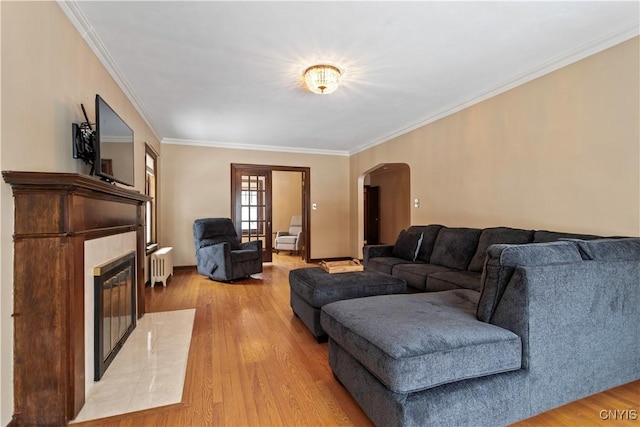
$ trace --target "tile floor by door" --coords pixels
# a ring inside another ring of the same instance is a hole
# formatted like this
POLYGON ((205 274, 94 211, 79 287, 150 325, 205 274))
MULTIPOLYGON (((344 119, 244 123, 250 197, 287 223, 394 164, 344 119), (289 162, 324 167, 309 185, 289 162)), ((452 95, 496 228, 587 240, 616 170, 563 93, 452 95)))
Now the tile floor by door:
POLYGON ((88 392, 85 404, 77 417, 70 423, 84 421, 178 403, 182 400, 183 388, 195 313, 195 309, 148 313, 139 320, 136 327, 101 379, 88 392))

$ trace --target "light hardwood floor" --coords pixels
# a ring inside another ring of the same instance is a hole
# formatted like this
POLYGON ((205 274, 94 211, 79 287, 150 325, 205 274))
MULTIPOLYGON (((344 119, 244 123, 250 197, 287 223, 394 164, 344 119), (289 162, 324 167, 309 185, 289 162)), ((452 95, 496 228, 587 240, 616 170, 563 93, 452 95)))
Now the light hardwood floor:
MULTIPOLYGON (((195 318, 182 403, 85 423, 78 423, 73 426, 131 427, 136 426, 322 426, 372 426, 370 421, 347 392, 334 378, 327 362, 327 344, 317 344, 300 320, 294 317, 289 306, 288 274, 290 269, 308 266, 295 257, 274 254, 274 263, 266 264, 260 279, 248 279, 226 284, 211 281, 199 275, 193 270, 177 270, 167 287, 158 286, 146 290, 146 308, 151 312, 196 308, 195 318)), ((573 403, 522 422, 517 426, 597 426, 640 425, 640 380, 573 403), (619 412, 600 413, 602 410, 621 411, 632 409, 637 412, 619 412)))

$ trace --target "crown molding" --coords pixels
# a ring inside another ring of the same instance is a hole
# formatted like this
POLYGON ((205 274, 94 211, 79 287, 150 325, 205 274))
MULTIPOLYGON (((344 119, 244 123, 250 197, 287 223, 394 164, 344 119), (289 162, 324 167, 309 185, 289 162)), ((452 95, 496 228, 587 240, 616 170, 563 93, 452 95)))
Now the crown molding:
POLYGON ((135 94, 132 88, 100 39, 93 29, 88 20, 77 5, 77 0, 56 0, 59 6, 74 26, 107 71, 112 77, 136 110, 150 129, 154 136, 159 140, 161 139, 155 125, 144 107, 142 102, 135 94))
POLYGON ((196 146, 212 148, 237 149, 242 150, 249 150, 275 152, 279 152, 297 154, 310 154, 319 155, 342 156, 347 156, 351 155, 348 151, 313 149, 294 147, 273 146, 237 143, 194 140, 163 138, 160 144, 175 145, 196 146))
POLYGON ((474 105, 557 70, 574 63, 626 41, 640 34, 640 20, 636 20, 631 24, 620 28, 592 41, 555 57, 523 73, 508 79, 496 86, 480 92, 476 95, 466 99, 456 105, 441 110, 423 120, 378 139, 348 152, 350 156, 386 142, 474 105))
POLYGON ((460 111, 519 86, 635 37, 639 35, 640 21, 636 20, 632 23, 557 56, 521 74, 514 76, 491 88, 487 88, 468 98, 454 105, 446 107, 415 123, 347 151, 312 149, 217 142, 161 138, 154 124, 142 103, 135 93, 80 9, 77 4, 77 0, 56 0, 59 6, 124 93, 158 140, 163 144, 187 145, 235 149, 270 151, 294 153, 350 156, 374 147, 460 111))

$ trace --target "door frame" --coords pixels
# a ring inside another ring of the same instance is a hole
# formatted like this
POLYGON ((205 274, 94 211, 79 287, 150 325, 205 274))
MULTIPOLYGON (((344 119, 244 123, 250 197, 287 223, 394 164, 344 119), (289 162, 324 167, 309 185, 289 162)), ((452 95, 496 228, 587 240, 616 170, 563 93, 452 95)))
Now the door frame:
POLYGON ((238 168, 232 168, 231 186, 232 206, 232 220, 238 236, 239 236, 242 242, 244 238, 242 223, 243 218, 241 214, 242 204, 242 196, 244 185, 244 177, 252 177, 257 178, 257 182, 261 182, 260 178, 264 178, 264 188, 256 190, 258 194, 263 193, 255 202, 264 209, 264 217, 260 218, 260 214, 256 219, 257 231, 253 240, 251 230, 249 230, 248 237, 249 241, 264 238, 264 243, 262 248, 263 254, 262 258, 263 262, 272 262, 272 221, 271 214, 272 210, 271 201, 272 192, 271 183, 272 174, 270 170, 253 168, 254 169, 238 168), (262 232, 259 231, 263 228, 262 232))
MULTIPOLYGON (((241 171, 244 173, 262 173, 266 171, 271 175, 272 171, 300 172, 302 175, 302 225, 304 240, 304 249, 302 253, 304 261, 309 263, 310 259, 311 233, 310 232, 310 209, 311 205, 310 200, 310 167, 249 164, 231 163, 231 216, 235 224, 236 213, 235 194, 237 190, 235 187, 235 176, 237 171, 241 171)), ((267 212, 267 217, 272 218, 271 212, 267 212)), ((272 210, 273 200, 269 209, 272 210)))

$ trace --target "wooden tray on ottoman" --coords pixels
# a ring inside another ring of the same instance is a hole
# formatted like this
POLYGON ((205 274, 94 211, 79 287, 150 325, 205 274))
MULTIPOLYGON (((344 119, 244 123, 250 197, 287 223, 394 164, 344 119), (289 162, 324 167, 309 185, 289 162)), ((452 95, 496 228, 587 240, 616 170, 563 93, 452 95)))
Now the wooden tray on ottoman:
POLYGON ((320 267, 330 274, 337 273, 352 272, 363 271, 363 267, 359 260, 355 259, 350 260, 340 261, 329 261, 331 262, 323 261, 320 262, 320 267))

